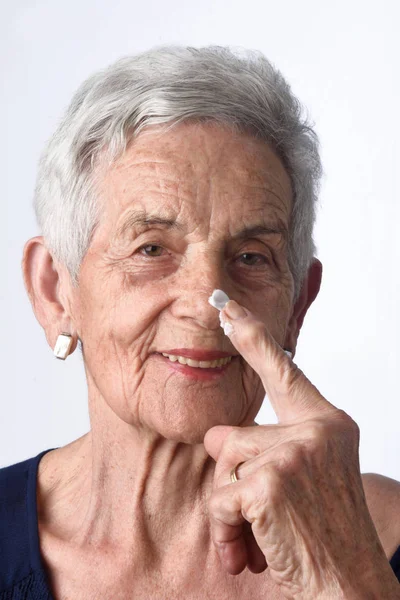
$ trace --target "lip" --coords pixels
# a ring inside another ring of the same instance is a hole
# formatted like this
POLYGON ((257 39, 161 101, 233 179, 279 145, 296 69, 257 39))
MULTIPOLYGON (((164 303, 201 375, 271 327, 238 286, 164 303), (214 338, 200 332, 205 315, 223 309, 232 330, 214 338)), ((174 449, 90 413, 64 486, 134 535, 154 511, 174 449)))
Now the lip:
POLYGON ((159 351, 160 354, 164 353, 172 355, 181 356, 186 358, 190 358, 194 360, 202 361, 209 361, 236 355, 232 353, 220 351, 208 350, 201 349, 195 348, 177 348, 173 349, 168 349, 159 351))
POLYGON ((162 362, 165 366, 173 372, 178 373, 191 379, 201 381, 220 381, 226 372, 231 370, 233 365, 238 361, 238 355, 233 356, 230 362, 221 367, 209 368, 202 368, 190 367, 189 365, 185 365, 178 362, 172 362, 166 357, 159 353, 155 353, 155 359, 162 362))

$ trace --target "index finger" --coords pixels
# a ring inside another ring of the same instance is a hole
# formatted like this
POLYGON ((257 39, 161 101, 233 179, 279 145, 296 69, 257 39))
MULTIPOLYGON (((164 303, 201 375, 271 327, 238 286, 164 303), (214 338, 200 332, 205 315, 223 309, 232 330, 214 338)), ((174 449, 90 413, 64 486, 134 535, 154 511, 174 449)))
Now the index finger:
POLYGON ((296 421, 306 416, 309 418, 322 415, 322 413, 336 411, 336 407, 326 400, 319 391, 310 381, 273 338, 264 323, 255 317, 251 312, 240 305, 235 300, 230 300, 222 290, 215 290, 208 301, 220 311, 220 320, 225 332, 237 350, 260 377, 267 395, 280 423, 296 421))

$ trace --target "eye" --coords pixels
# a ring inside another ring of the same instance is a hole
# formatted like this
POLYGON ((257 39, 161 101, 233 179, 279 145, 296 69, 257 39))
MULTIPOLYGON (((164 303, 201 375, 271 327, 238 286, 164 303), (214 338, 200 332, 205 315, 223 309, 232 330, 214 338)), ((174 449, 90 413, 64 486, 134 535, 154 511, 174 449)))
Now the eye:
MULTIPOLYGON (((255 253, 243 253, 238 259, 244 259, 244 265, 257 268, 261 268, 270 263, 269 262, 268 259, 263 255, 255 253)), ((147 244, 138 248, 137 252, 146 258, 157 258, 162 256, 163 247, 159 245, 155 244, 147 244)))
POLYGON ((161 255, 160 253, 153 253, 161 250, 162 252, 163 248, 161 246, 154 244, 148 244, 144 246, 143 246, 138 249, 138 250, 143 256, 142 251, 146 252, 145 253, 144 256, 149 258, 162 256, 161 255))
POLYGON ((248 266, 261 267, 269 263, 268 259, 263 255, 254 253, 244 253, 238 258, 246 257, 246 261, 250 261, 245 263, 245 266, 248 266))

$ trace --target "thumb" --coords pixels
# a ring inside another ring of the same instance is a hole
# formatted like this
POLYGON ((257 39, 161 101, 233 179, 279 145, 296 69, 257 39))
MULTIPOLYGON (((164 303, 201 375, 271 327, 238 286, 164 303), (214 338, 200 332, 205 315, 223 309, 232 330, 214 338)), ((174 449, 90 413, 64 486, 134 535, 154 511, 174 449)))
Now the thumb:
POLYGON ((207 431, 204 438, 203 442, 206 450, 211 457, 217 462, 223 445, 225 440, 230 433, 238 427, 230 426, 214 426, 207 431))

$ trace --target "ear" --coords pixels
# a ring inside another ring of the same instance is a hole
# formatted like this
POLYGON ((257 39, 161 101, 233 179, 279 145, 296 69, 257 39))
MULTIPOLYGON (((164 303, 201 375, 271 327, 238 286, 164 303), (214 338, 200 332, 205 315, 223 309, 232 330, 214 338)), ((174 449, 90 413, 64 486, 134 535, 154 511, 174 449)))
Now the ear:
POLYGON ((73 337, 73 343, 70 350, 70 354, 75 350, 78 340, 69 308, 69 302, 66 292, 67 285, 66 268, 63 273, 61 267, 57 266, 45 244, 42 236, 38 236, 28 240, 25 245, 21 264, 23 273, 24 284, 31 302, 33 310, 38 321, 44 329, 47 341, 53 350, 59 334, 63 332, 69 332, 73 337))
POLYGON ((292 314, 288 326, 284 347, 292 351, 294 356, 299 334, 306 314, 310 306, 317 296, 319 292, 322 278, 322 264, 318 259, 314 257, 307 274, 303 282, 300 294, 294 306, 292 314))

